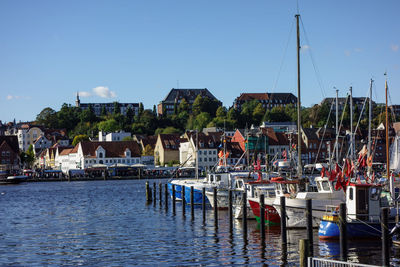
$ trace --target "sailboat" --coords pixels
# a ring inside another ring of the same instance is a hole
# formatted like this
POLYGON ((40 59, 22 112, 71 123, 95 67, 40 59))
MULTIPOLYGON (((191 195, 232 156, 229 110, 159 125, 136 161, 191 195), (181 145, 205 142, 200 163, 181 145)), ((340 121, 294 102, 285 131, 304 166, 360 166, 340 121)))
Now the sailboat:
MULTIPOLYGON (((352 179, 348 183, 346 192, 347 220, 346 226, 348 236, 354 238, 362 238, 381 237, 381 228, 380 215, 382 207, 390 207, 389 222, 389 227, 391 228, 395 226, 395 217, 398 216, 398 206, 391 205, 387 199, 382 193, 383 189, 383 184, 368 183, 359 181, 352 179)), ((333 211, 331 214, 323 216, 319 227, 319 239, 338 239, 340 233, 338 223, 339 220, 337 211, 333 211)), ((387 154, 386 158, 387 164, 387 176, 391 195, 391 199, 394 199, 394 189, 393 178, 390 174, 389 159, 389 125, 387 109, 387 89, 388 91, 387 81, 385 81, 386 103, 386 148, 387 154)))

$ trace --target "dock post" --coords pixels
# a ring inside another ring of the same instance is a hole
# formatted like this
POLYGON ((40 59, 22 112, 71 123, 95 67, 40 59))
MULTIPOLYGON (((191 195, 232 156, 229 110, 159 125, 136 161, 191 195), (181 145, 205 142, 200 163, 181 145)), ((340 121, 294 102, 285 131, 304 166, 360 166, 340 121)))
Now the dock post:
POLYGON ((185 216, 186 201, 185 199, 185 186, 182 185, 181 187, 182 189, 181 188, 182 207, 182 214, 184 218, 185 216))
POLYGON ((168 184, 164 184, 165 194, 165 210, 168 211, 168 184))
POLYGON ((342 203, 340 204, 339 213, 339 220, 340 240, 340 260, 343 261, 347 261, 347 216, 346 203, 342 203))
POLYGON ((202 189, 202 207, 203 219, 203 223, 207 222, 206 221, 206 191, 204 186, 202 189))
POLYGON ((172 184, 172 205, 173 215, 177 214, 176 213, 176 195, 175 184, 172 184))
POLYGON ((386 207, 381 209, 381 221, 382 241, 382 266, 390 266, 390 256, 389 249, 390 251, 389 237, 388 220, 389 208, 386 207))
POLYGON ((138 178, 140 181, 141 177, 141 168, 138 168, 138 178))
POLYGON ((189 188, 191 189, 190 193, 190 197, 191 211, 191 219, 194 220, 194 187, 192 186, 189 188))
POLYGON ((309 254, 308 256, 312 257, 313 255, 313 230, 312 225, 313 227, 312 214, 312 199, 307 199, 306 202, 306 209, 307 227, 307 237, 309 245, 309 249, 308 250, 309 254))
POLYGON ((282 246, 285 246, 286 248, 287 242, 287 237, 286 220, 286 198, 283 196, 281 196, 280 199, 281 221, 281 238, 282 246))
POLYGON ((160 208, 162 205, 162 185, 163 184, 159 183, 159 202, 160 208))
POLYGON ((149 184, 149 182, 146 182, 146 200, 147 202, 151 202, 152 199, 151 192, 149 184))
POLYGON ((243 213, 242 221, 243 225, 243 234, 245 239, 247 240, 247 193, 245 190, 242 195, 242 199, 243 201, 242 205, 243 213))
POLYGON ((307 267, 307 261, 308 257, 310 254, 309 248, 310 248, 309 244, 309 240, 307 239, 300 239, 299 241, 299 245, 300 263, 300 267, 307 267))
POLYGON ((229 194, 228 198, 229 204, 228 202, 229 222, 229 228, 231 234, 233 230, 233 206, 232 208, 233 202, 232 195, 232 191, 233 190, 229 189, 229 194))
POLYGON ((153 204, 155 207, 156 203, 156 197, 157 199, 156 194, 156 190, 157 192, 156 187, 156 183, 153 183, 153 191, 154 189, 153 196, 154 200, 153 204))
POLYGON ((265 241, 265 211, 264 196, 262 193, 259 198, 260 208, 260 224, 261 238, 261 242, 264 243, 265 241))
POLYGON ((217 193, 217 189, 215 186, 213 189, 213 194, 214 200, 213 198, 214 210, 214 220, 215 228, 218 228, 218 210, 217 193))

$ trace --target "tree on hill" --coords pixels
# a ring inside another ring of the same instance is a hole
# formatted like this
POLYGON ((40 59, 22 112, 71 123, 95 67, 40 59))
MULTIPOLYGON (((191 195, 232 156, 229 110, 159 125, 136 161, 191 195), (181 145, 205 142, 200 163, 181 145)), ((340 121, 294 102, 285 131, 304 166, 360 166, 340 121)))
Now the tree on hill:
POLYGON ((74 137, 72 144, 73 147, 74 145, 74 147, 82 141, 88 141, 89 139, 90 138, 86 135, 83 134, 79 135, 78 135, 74 137))
POLYGON ((56 111, 49 107, 48 107, 44 109, 37 115, 36 120, 36 122, 40 125, 42 125, 48 128, 57 128, 58 126, 57 119, 57 115, 56 111))
POLYGON ((103 121, 98 123, 98 129, 105 132, 115 132, 121 130, 123 130, 122 129, 118 123, 115 119, 109 119, 105 121, 103 121))

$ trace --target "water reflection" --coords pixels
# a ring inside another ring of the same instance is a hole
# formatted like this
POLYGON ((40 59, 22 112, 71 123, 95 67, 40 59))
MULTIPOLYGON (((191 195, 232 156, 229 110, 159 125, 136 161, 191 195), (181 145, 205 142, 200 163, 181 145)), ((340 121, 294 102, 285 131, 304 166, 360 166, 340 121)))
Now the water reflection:
MULTIPOLYGON (((230 229, 227 211, 218 211, 218 229, 214 225, 214 216, 212 208, 207 210, 204 222, 201 207, 195 207, 195 216, 193 220, 187 219, 183 211, 181 202, 176 202, 175 213, 172 208, 166 209, 165 205, 159 205, 159 194, 156 207, 154 203, 145 203, 145 181, 103 181, 60 183, 33 183, 1 188, 0 202, 7 205, 0 205, 0 210, 2 225, 0 229, 0 266, 18 265, 22 266, 43 265, 83 265, 94 266, 117 265, 121 266, 138 265, 227 265, 298 265, 298 243, 300 238, 307 238, 304 230, 287 230, 288 244, 286 248, 281 246, 280 227, 266 227, 265 243, 261 242, 260 229, 255 221, 248 221, 246 236, 241 220, 233 220, 233 229, 230 229)), ((380 265, 380 244, 368 242, 357 243, 349 242, 349 258, 353 261, 380 265)), ((338 257, 338 243, 322 243, 315 235, 314 240, 315 253, 316 257, 338 257)), ((398 249, 392 258, 399 255, 398 249)))

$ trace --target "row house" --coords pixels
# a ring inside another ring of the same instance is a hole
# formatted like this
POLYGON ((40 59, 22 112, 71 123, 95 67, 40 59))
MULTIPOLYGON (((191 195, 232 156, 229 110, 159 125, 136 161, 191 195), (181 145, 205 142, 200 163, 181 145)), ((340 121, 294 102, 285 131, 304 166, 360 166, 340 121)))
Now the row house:
POLYGON ((170 162, 179 162, 179 148, 180 144, 183 140, 185 142, 187 141, 179 136, 181 135, 175 134, 159 134, 157 138, 157 139, 154 151, 154 160, 155 164, 158 164, 162 166, 170 162))
POLYGON ((221 146, 221 140, 222 134, 221 132, 205 134, 204 133, 186 132, 184 136, 186 142, 181 142, 179 150, 180 163, 184 166, 196 166, 196 159, 198 162, 198 167, 205 169, 209 169, 215 166, 218 162, 218 150, 221 146))
POLYGON ((261 103, 266 110, 270 110, 275 107, 285 107, 288 105, 292 105, 297 108, 297 97, 290 93, 241 93, 240 96, 235 99, 233 104, 234 108, 241 112, 242 106, 244 103, 256 100, 257 102, 261 103))
POLYGON ((18 140, 16 136, 0 136, 0 173, 7 173, 15 171, 18 171, 20 168, 20 162, 19 149, 18 140))
POLYGON ((138 142, 141 148, 142 154, 142 163, 148 165, 155 165, 154 160, 154 152, 158 136, 146 136, 144 137, 142 137, 138 142))
POLYGON ((19 145, 19 149, 22 151, 26 152, 31 144, 32 146, 38 138, 39 137, 44 135, 44 131, 43 131, 42 127, 37 126, 33 126, 26 124, 22 125, 20 129, 19 128, 17 134, 19 145))
POLYGON ((277 131, 276 131, 272 128, 261 128, 262 132, 262 134, 268 138, 268 147, 267 154, 268 154, 270 158, 274 158, 280 160, 284 159, 285 157, 285 150, 287 154, 286 157, 287 159, 289 156, 290 147, 289 134, 277 131))
POLYGON ((56 155, 55 165, 59 164, 61 170, 65 173, 72 169, 84 169, 99 166, 99 165, 108 167, 113 166, 129 166, 141 163, 140 148, 137 142, 133 141, 107 142, 102 142, 82 141, 72 149, 66 149, 58 153, 58 159, 56 155))
POLYGON ((207 97, 212 100, 220 101, 206 88, 202 89, 178 89, 172 88, 165 98, 159 103, 157 107, 157 111, 158 115, 163 115, 164 111, 166 116, 174 113, 174 107, 175 105, 179 106, 180 102, 184 99, 188 103, 189 107, 189 112, 191 111, 191 107, 195 100, 198 95, 202 97, 207 97))

